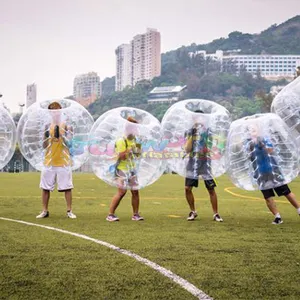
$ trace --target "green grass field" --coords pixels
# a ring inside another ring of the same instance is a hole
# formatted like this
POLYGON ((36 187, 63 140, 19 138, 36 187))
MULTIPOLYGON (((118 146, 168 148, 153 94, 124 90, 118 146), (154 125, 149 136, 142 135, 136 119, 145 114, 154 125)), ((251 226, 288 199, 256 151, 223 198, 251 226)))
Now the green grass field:
MULTIPOLYGON (((37 220, 35 217, 41 209, 39 182, 39 173, 4 174, 0 173, 0 217, 15 219, 54 227, 86 235, 131 251, 168 269, 185 279, 215 299, 300 299, 300 218, 293 207, 283 198, 278 199, 278 204, 284 223, 279 226, 272 225, 273 216, 269 213, 259 192, 246 192, 236 188, 226 189, 233 186, 225 175, 218 180, 219 209, 225 223, 213 223, 211 209, 207 193, 203 185, 195 189, 196 203, 199 216, 193 223, 185 221, 189 211, 184 196, 184 179, 174 175, 166 175, 153 185, 141 191, 141 213, 145 218, 144 222, 131 222, 131 208, 129 194, 123 199, 117 212, 121 222, 109 223, 105 219, 114 189, 108 186, 91 174, 74 174, 74 191, 73 210, 78 218, 74 220, 66 218, 64 196, 56 192, 52 193, 50 201, 50 218, 37 220)), ((195 297, 178 285, 158 272, 131 258, 105 247, 87 240, 42 228, 6 221, 0 219, 1 248, 0 299, 195 299, 195 297)), ((300 201, 300 177, 289 185, 300 201)))

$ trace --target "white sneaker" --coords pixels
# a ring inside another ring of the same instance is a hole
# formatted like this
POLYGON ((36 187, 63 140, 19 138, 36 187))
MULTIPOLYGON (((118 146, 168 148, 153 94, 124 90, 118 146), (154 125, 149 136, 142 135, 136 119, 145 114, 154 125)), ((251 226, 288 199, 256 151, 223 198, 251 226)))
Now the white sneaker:
POLYGON ((214 214, 213 218, 215 222, 216 221, 219 222, 223 222, 223 219, 221 218, 219 214, 214 214))
POLYGON ((72 211, 68 211, 67 213, 67 217, 72 219, 76 219, 77 217, 72 211))
POLYGON ((196 211, 191 211, 189 214, 188 218, 187 219, 188 221, 192 221, 198 216, 196 211))
POLYGON ((107 221, 112 222, 119 221, 119 219, 116 215, 112 214, 109 214, 106 218, 107 221))
POLYGON ((49 211, 43 211, 38 215, 36 217, 37 219, 41 218, 45 218, 49 217, 49 211))
POLYGON ((138 214, 135 214, 132 216, 132 220, 135 221, 142 221, 145 219, 143 217, 138 214))

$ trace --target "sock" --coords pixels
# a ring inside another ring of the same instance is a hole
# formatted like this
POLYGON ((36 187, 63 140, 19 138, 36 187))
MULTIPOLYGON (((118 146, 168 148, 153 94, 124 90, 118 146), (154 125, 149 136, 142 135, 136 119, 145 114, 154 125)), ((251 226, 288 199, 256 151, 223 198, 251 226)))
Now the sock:
POLYGON ((67 213, 71 212, 71 210, 67 210, 67 213))
POLYGON ((278 214, 275 214, 275 218, 281 218, 280 213, 276 213, 278 214))
POLYGON ((300 216, 300 206, 297 210, 297 211, 300 216))

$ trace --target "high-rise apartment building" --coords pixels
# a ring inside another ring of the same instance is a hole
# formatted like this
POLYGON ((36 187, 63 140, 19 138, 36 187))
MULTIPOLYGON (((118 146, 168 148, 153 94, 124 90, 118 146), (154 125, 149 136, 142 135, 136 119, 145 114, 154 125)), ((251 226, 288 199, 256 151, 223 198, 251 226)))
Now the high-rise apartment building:
POLYGON ((151 29, 149 28, 145 34, 137 34, 129 44, 124 44, 119 46, 116 50, 116 90, 119 91, 128 86, 134 86, 139 80, 150 80, 157 76, 160 76, 161 72, 161 40, 160 33, 155 29, 151 29))
POLYGON ((73 95, 76 101, 80 103, 82 105, 86 107, 92 103, 101 96, 101 85, 100 78, 96 72, 89 72, 89 73, 76 76, 74 80, 73 91, 73 95))
POLYGON ((116 58, 116 73, 115 88, 118 92, 127 86, 131 86, 132 84, 132 45, 130 44, 122 44, 115 50, 116 58))
POLYGON ((26 109, 34 103, 36 102, 37 98, 37 87, 35 83, 32 84, 28 85, 27 86, 26 103, 25 108, 26 106, 26 109))
MULTIPOLYGON (((145 39, 144 41, 145 45, 144 54, 145 52, 144 65, 144 79, 150 80, 155 77, 161 75, 161 39, 160 34, 157 30, 153 29, 148 29, 145 35, 145 39)), ((134 84, 138 81, 134 82, 134 84)))

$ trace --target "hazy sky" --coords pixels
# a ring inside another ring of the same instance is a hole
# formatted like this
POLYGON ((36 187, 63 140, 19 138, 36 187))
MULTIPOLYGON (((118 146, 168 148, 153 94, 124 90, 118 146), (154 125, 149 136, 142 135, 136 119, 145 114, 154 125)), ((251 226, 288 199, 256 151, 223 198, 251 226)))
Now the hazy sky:
POLYGON ((258 33, 275 23, 279 24, 300 13, 299 0, 161 0, 6 0, 0 0, 0 92, 6 105, 13 111, 18 111, 18 103, 24 103, 26 96, 26 85, 33 82, 37 84, 38 101, 72 94, 73 80, 76 75, 90 71, 97 71, 102 80, 106 77, 115 75, 115 48, 120 44, 129 42, 134 35, 145 32, 147 27, 156 28, 160 31, 162 40, 162 52, 178 48, 182 45, 188 45, 192 43, 206 43, 220 37, 226 37, 230 32, 237 30, 246 33, 258 33))

